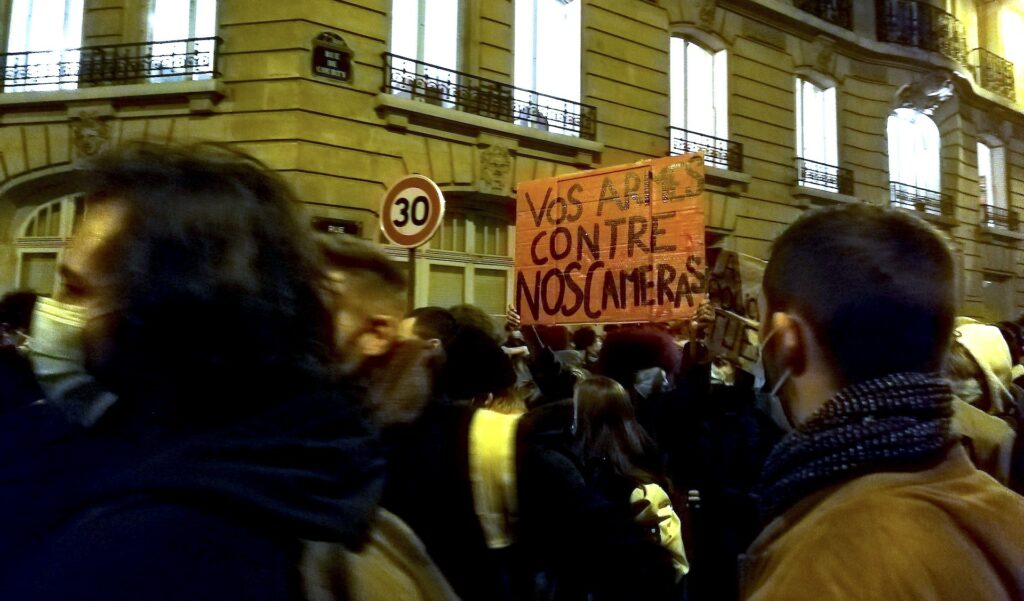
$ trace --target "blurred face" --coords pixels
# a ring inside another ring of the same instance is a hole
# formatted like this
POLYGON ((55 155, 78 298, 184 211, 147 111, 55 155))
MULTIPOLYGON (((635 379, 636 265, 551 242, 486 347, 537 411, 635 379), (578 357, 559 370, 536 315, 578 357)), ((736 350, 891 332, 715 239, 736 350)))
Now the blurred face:
POLYGON ((105 201, 90 205, 66 252, 60 268, 62 284, 56 295, 56 300, 81 307, 85 311, 86 322, 83 332, 85 347, 86 363, 94 365, 105 356, 112 318, 120 305, 113 284, 113 267, 104 260, 104 250, 121 231, 126 220, 127 210, 124 205, 115 201, 105 201))
POLYGON ((399 338, 399 318, 389 312, 375 312, 371 309, 380 309, 390 306, 389 299, 373 298, 372 292, 360 285, 360 280, 341 270, 329 270, 328 275, 329 285, 335 297, 334 307, 335 327, 335 348, 341 364, 347 371, 357 371, 367 358, 385 356, 392 348, 399 338))

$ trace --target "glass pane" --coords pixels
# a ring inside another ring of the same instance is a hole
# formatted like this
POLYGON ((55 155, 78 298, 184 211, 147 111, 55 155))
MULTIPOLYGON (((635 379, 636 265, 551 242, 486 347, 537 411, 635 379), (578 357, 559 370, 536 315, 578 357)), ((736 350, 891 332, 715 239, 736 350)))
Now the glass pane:
POLYGON ((20 267, 20 288, 30 290, 42 295, 50 296, 54 293, 54 289, 57 266, 57 252, 35 253, 22 255, 20 267))
POLYGON ((60 227, 62 203, 58 201, 50 206, 47 218, 47 222, 45 234, 48 237, 53 237, 60 236, 60 227))
POLYGON ((418 43, 419 21, 418 16, 419 0, 392 0, 391 21, 391 52, 408 58, 417 58, 418 52, 418 43))
POLYGON ((515 0, 514 32, 515 37, 514 68, 514 76, 513 81, 515 86, 531 90, 537 90, 536 67, 535 4, 536 0, 515 0))
POLYGON ((507 294, 507 272, 503 270, 484 269, 476 268, 474 278, 474 303, 490 315, 503 315, 508 302, 507 294))
POLYGON ((706 90, 714 90, 713 58, 711 54, 695 44, 687 42, 685 55, 686 65, 686 85, 688 91, 702 91, 687 96, 686 117, 687 129, 710 135, 716 135, 714 104, 714 94, 708 94, 706 90))
POLYGON ((979 185, 981 193, 981 199, 983 204, 994 204, 993 199, 992 172, 991 151, 987 145, 979 143, 977 147, 978 167, 979 185))
POLYGON ((672 37, 670 43, 670 123, 672 127, 686 128, 686 77, 685 49, 686 43, 682 38, 672 37))
POLYGON ((459 216, 457 217, 453 217, 452 238, 452 245, 451 250, 458 252, 466 252, 466 218, 459 216))
POLYGON ((458 30, 459 18, 459 0, 431 0, 424 5, 428 8, 422 16, 424 41, 422 61, 450 70, 457 69, 459 34, 458 30))
POLYGON ((504 223, 499 222, 496 228, 496 254, 500 256, 509 256, 509 243, 508 228, 504 223))
POLYGON ((72 226, 72 235, 77 232, 78 227, 84 217, 85 211, 85 202, 84 197, 80 196, 74 197, 74 214, 72 226))
POLYGON ((430 265, 429 276, 429 285, 428 304, 432 306, 448 307, 459 304, 464 303, 465 268, 441 265, 430 265))

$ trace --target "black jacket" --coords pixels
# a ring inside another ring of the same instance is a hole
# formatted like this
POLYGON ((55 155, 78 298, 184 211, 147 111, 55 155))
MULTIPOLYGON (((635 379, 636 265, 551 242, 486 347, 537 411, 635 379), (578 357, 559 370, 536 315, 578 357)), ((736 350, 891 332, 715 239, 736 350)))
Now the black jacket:
POLYGON ((267 405, 251 415, 214 427, 169 430, 148 426, 130 409, 139 405, 121 399, 92 429, 62 423, 43 405, 30 414, 6 415, 0 426, 4 435, 18 429, 22 435, 0 449, 0 531, 5 532, 0 548, 0 599, 215 600, 301 599, 298 565, 301 539, 338 542, 354 547, 360 545, 383 483, 383 465, 375 439, 368 433, 349 399, 336 393, 311 393, 267 405))

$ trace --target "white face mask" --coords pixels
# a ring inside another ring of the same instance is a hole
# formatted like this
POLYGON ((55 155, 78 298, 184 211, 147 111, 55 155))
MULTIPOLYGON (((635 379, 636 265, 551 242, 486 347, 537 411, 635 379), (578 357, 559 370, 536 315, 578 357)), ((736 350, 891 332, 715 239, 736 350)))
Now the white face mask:
POLYGON ((788 367, 773 385, 769 391, 764 390, 767 384, 767 377, 763 361, 764 351, 768 342, 778 330, 772 330, 759 346, 758 360, 751 369, 755 379, 754 386, 756 401, 759 408, 770 416, 776 424, 784 431, 788 432, 793 430, 793 425, 788 419, 778 393, 793 373, 788 367))
POLYGON ((47 385, 68 375, 85 374, 83 332, 86 323, 85 312, 81 307, 42 297, 37 300, 32 317, 30 333, 26 344, 36 377, 45 389, 47 385))
POLYGON ((46 298, 39 298, 34 308, 29 337, 26 346, 36 379, 42 388, 48 402, 54 403, 67 413, 69 418, 87 426, 95 422, 116 400, 116 396, 99 388, 91 375, 86 372, 83 331, 88 320, 85 310, 81 307, 46 298))

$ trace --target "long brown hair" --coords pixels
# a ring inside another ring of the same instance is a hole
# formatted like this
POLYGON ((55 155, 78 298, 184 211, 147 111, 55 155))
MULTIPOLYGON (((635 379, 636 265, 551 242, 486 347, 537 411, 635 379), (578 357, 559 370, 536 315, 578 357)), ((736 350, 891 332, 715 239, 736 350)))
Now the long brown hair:
POLYGON ((573 421, 574 449, 584 464, 592 465, 596 462, 603 462, 615 475, 639 480, 653 481, 655 446, 650 436, 637 421, 632 403, 628 394, 621 384, 610 378, 602 376, 592 376, 579 383, 573 396, 574 412, 573 421))

